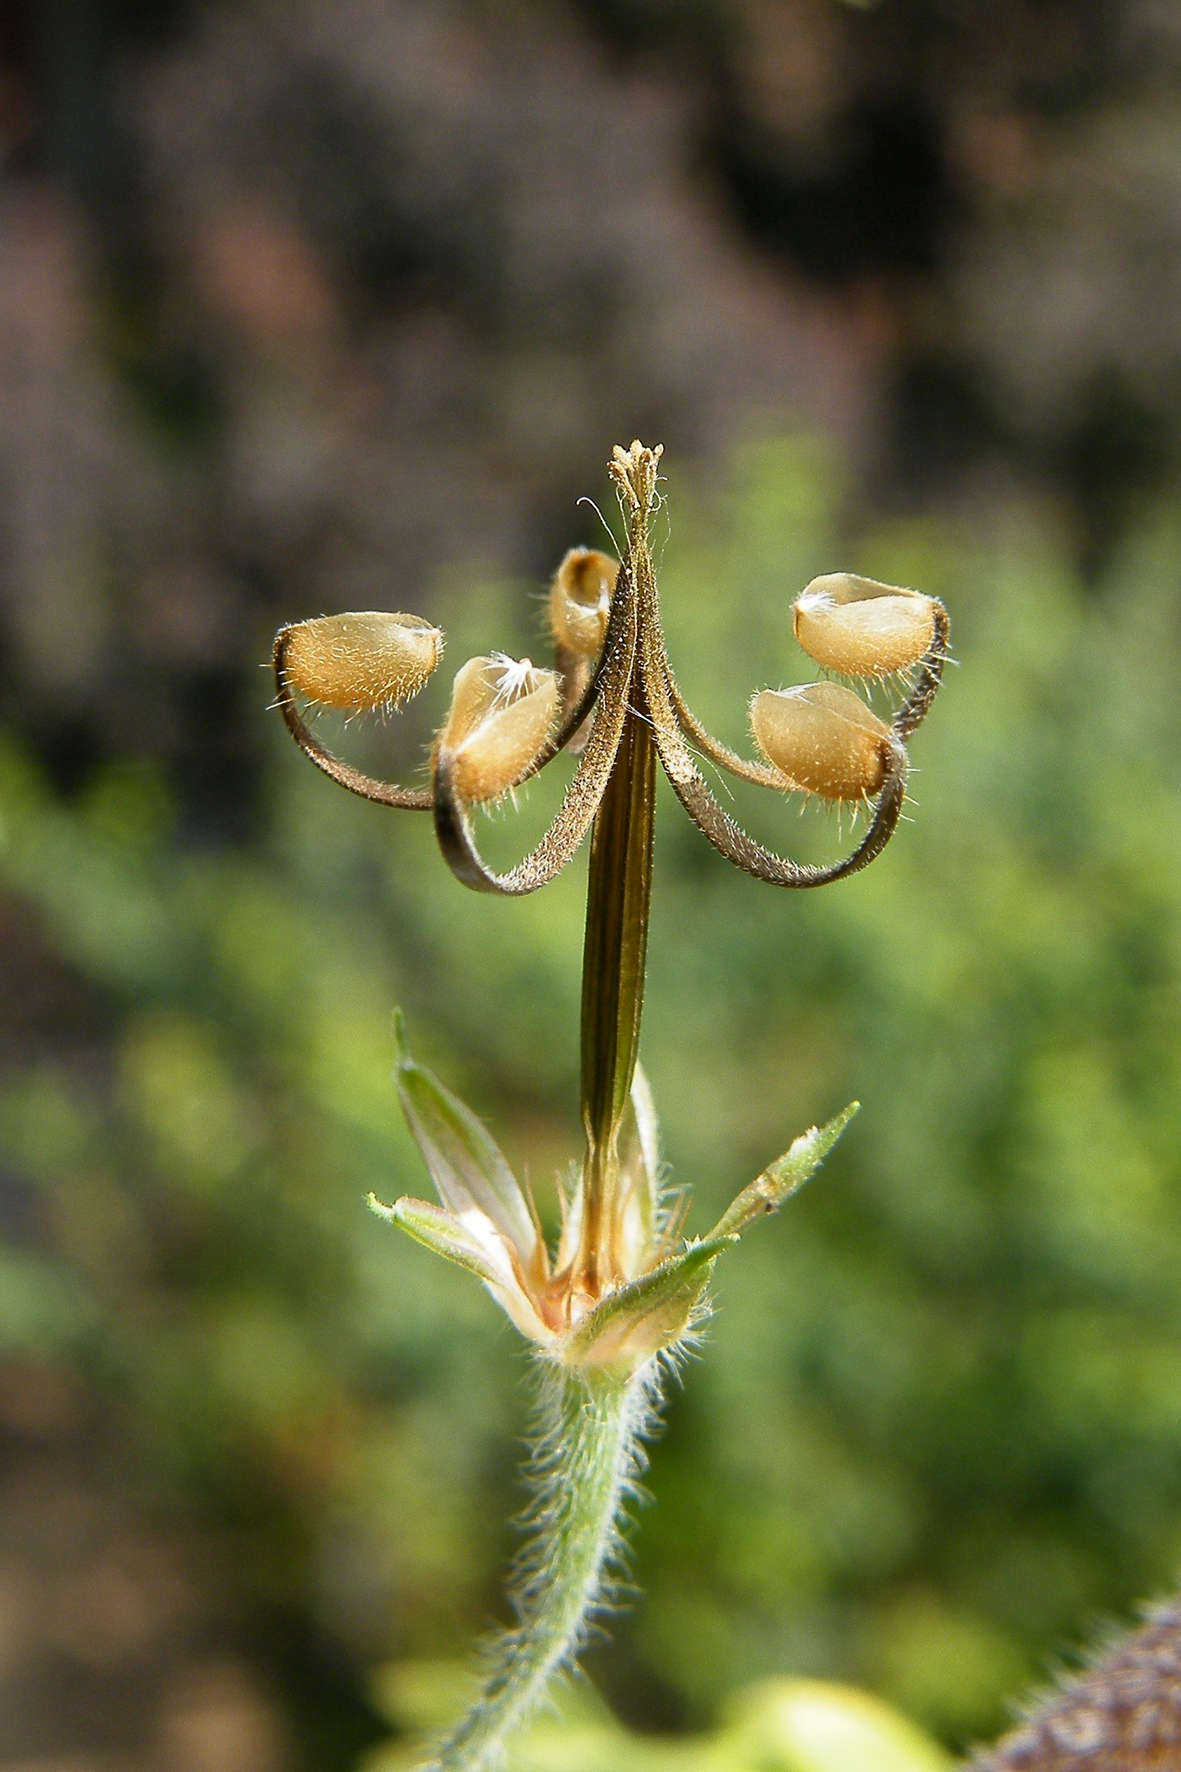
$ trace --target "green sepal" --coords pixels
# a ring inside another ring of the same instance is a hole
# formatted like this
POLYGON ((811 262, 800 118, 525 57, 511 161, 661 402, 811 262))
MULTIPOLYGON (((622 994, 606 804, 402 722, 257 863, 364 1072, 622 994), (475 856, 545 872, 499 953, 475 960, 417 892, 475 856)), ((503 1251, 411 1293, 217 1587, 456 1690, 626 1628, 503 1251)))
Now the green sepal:
POLYGON ((428 1249, 472 1273, 488 1284, 503 1285, 504 1272, 497 1268, 484 1247, 447 1209, 413 1197, 401 1197, 391 1205, 386 1205, 370 1192, 367 1202, 371 1210, 388 1222, 395 1225, 428 1249))
POLYGON ((539 1316, 533 1300, 517 1280, 508 1251, 500 1246, 499 1236, 491 1231, 488 1245, 444 1207, 412 1197, 402 1197, 387 1206, 371 1193, 368 1197, 369 1208, 434 1253, 468 1271, 482 1281, 522 1334, 539 1345, 550 1347, 555 1339, 552 1331, 539 1316))
POLYGON ((641 1277, 606 1295, 564 1344, 562 1356, 566 1363, 577 1366, 635 1370, 643 1361, 682 1338, 703 1295, 714 1264, 722 1250, 738 1240, 731 1234, 698 1241, 641 1277))
POLYGON ((482 1122, 428 1070, 409 1057, 402 1013, 394 1011, 395 1078, 404 1115, 445 1206, 458 1216, 475 1205, 516 1249, 525 1261, 537 1242, 536 1227, 516 1179, 500 1149, 482 1122))
POLYGON ((758 1218, 776 1212, 787 1199, 806 1184, 832 1149, 861 1105, 855 1101, 822 1128, 813 1127, 795 1139, 786 1153, 770 1165, 760 1176, 739 1194, 710 1233, 711 1238, 736 1236, 758 1218))

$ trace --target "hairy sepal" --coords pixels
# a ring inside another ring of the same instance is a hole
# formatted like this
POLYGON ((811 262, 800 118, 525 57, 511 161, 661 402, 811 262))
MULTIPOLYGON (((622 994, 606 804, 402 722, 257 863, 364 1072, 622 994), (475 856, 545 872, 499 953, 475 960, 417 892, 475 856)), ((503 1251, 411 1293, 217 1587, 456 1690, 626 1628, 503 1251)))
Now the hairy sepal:
POLYGON ((564 1343, 561 1357, 566 1365, 583 1370, 625 1374, 638 1370, 646 1361, 683 1339, 703 1301, 708 1282, 718 1255, 738 1238, 724 1234, 696 1242, 641 1277, 611 1292, 594 1308, 564 1343))
POLYGON ((508 1250, 480 1214, 467 1224, 443 1207, 407 1195, 386 1206, 371 1192, 367 1204, 378 1216, 402 1230, 420 1244, 480 1279, 523 1335, 547 1349, 555 1338, 534 1309, 516 1278, 508 1250))
POLYGON ((426 1163, 444 1205, 456 1219, 463 1220, 474 1210, 483 1215, 526 1264, 538 1253, 539 1235, 519 1184, 500 1149, 482 1122, 426 1068, 409 1057, 402 1014, 396 1011, 394 1021, 396 1061, 395 1078, 405 1118, 426 1163))

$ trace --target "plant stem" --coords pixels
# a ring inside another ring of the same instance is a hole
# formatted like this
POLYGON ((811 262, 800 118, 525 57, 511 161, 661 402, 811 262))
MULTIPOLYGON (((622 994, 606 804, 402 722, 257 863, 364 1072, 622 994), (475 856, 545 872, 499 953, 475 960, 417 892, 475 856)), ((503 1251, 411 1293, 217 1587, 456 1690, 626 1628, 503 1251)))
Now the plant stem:
POLYGON ((532 1462, 539 1486, 531 1516, 535 1537, 524 1556, 516 1602, 520 1623, 493 1648, 491 1669, 478 1702, 442 1745, 422 1772, 480 1772, 499 1763, 506 1736, 534 1710, 552 1677, 577 1651, 588 1615, 602 1596, 603 1570, 617 1542, 616 1520, 637 1464, 636 1447, 648 1410, 644 1375, 621 1379, 546 1367, 541 1378, 544 1437, 532 1462))
POLYGON ((653 854, 656 754, 651 725, 634 703, 643 696, 637 676, 632 683, 633 710, 628 713, 613 770, 595 820, 590 858, 583 962, 581 1024, 581 1101, 587 1146, 584 1166, 582 1234, 578 1262, 582 1287, 592 1298, 621 1278, 610 1239, 618 1164, 618 1137, 635 1070, 643 1002, 653 854))
MULTIPOLYGON (((577 1651, 589 1615, 602 1596, 603 1572, 618 1541, 617 1519, 635 1470, 658 1365, 651 1358, 630 1376, 547 1365, 542 1368, 542 1436, 531 1465, 538 1487, 516 1598, 519 1623, 496 1644, 482 1695, 423 1772, 480 1772, 501 1762, 505 1738, 538 1704, 551 1678, 577 1651)), ((586 1140, 580 1240, 574 1260, 575 1289, 594 1302, 625 1278, 615 1239, 619 1136, 635 1073, 643 999, 653 856, 656 754, 650 715, 638 665, 632 662, 629 681, 619 680, 626 710, 615 755, 594 821, 588 879, 581 1008, 581 1107, 586 1140)), ((629 518, 629 546, 621 570, 632 589, 652 587, 647 535, 659 454, 634 446, 630 458, 616 452, 629 518)))

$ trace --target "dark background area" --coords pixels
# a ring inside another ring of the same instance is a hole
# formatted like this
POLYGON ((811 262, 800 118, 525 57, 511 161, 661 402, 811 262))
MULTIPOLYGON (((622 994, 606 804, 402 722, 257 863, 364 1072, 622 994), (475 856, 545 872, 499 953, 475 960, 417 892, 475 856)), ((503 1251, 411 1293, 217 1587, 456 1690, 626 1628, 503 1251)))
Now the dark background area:
POLYGON ((567 534, 572 498, 596 482, 602 436, 657 429, 689 457, 715 463, 735 439, 794 423, 839 437, 872 510, 1002 496, 1016 486, 1059 501, 1086 572, 1098 571, 1144 494, 1168 484, 1176 466, 1179 242, 1173 109, 1180 51, 1167 5, 742 4, 711 0, 522 6, 274 6, 16 0, 3 23, 5 699, 67 786, 100 760, 133 748, 165 759, 194 818, 214 832, 240 832, 250 817, 253 764, 242 642, 296 608, 359 601, 475 558, 541 577, 567 534))
MULTIPOLYGON (((383 1733, 367 1670, 388 1656, 456 1655, 496 1604, 513 1492, 516 1363, 481 1305, 387 1244, 356 1204, 367 1187, 417 1189, 388 1081, 388 1006, 405 1000, 430 1055, 543 1173, 571 1157, 578 881, 522 912, 470 902, 444 878, 423 830, 337 798, 282 745, 261 671, 276 624, 327 609, 407 607, 444 621, 452 647, 537 649, 537 598, 564 547, 586 538, 614 441, 664 441, 671 475, 670 622, 688 687, 740 736, 742 696, 785 669, 788 601, 812 573, 846 564, 949 596, 965 662, 935 720, 907 854, 820 908, 753 893, 668 818, 665 926, 700 929, 707 956, 654 946, 650 1060, 679 1173, 707 1197, 856 1092, 872 1126, 801 1215, 784 1325, 763 1331, 787 1283, 769 1236, 657 1448, 638 1575, 651 1596, 594 1664, 615 1705, 640 1728, 696 1728, 755 1661, 872 1683, 956 1746, 1003 1723, 1004 1703, 1076 1634, 1168 1581, 1181 1550, 1176 1249, 1178 970, 1175 498, 1181 430, 1181 19, 1164 1, 535 0, 531 3, 10 0, 0 20, 0 686, 2 701, 0 1272, 0 1766, 226 1772, 345 1767, 383 1733)), ((427 728, 383 735, 386 763, 412 770, 427 728)))

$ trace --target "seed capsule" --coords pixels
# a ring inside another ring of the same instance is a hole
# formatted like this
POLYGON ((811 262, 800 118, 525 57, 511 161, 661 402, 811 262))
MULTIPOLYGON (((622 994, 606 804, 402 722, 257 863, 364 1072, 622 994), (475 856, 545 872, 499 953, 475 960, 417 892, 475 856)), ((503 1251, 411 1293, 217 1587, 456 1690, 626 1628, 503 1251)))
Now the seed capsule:
POLYGON ((611 600, 619 570, 618 562, 596 550, 577 548, 567 552, 556 573, 550 595, 550 621, 556 640, 575 656, 585 658, 596 656, 601 649, 608 625, 611 600))
POLYGON ((415 615, 361 611, 318 618, 293 625, 285 630, 284 665, 287 681, 308 699, 338 709, 359 712, 397 704, 422 688, 438 664, 443 648, 443 633, 415 615))
POLYGON ((931 644, 935 629, 935 607, 933 599, 908 589, 886 585, 852 574, 838 573, 818 577, 809 584, 793 606, 793 627, 798 644, 822 667, 851 676, 885 676, 917 663, 931 644))
POLYGON ((501 655, 472 658, 457 672, 449 716, 438 737, 439 750, 448 754, 452 778, 458 796, 465 801, 479 803, 497 799, 520 781, 540 754, 554 726, 561 700, 556 673, 534 667, 528 659, 516 661, 501 655))
POLYGON ((890 729, 851 690, 831 683, 822 682, 781 690, 764 690, 754 695, 750 707, 750 721, 755 740, 768 759, 789 779, 787 785, 833 800, 859 800, 877 793, 885 779, 890 753, 890 729))

